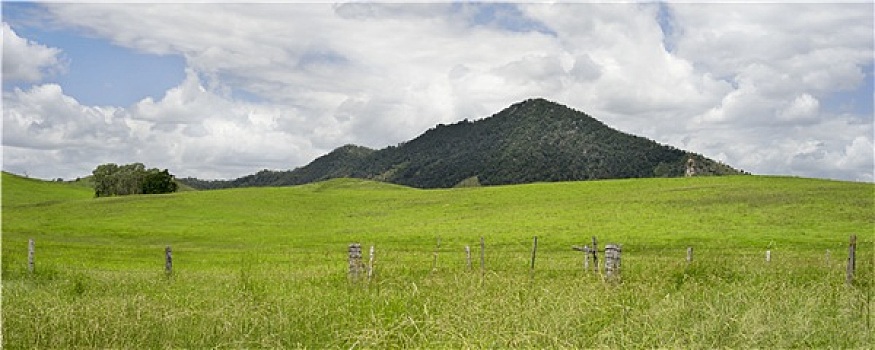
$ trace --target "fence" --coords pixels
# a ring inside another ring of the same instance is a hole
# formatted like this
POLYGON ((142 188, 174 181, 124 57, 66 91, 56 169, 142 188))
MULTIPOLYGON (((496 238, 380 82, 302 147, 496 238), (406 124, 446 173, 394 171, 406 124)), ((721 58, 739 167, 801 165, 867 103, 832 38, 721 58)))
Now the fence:
MULTIPOLYGON (((575 245, 570 248, 581 253, 583 273, 599 275, 610 281, 621 281, 621 255, 624 251, 622 245, 614 243, 607 243, 602 251, 598 249, 598 241, 596 237, 592 237, 591 245, 579 246, 575 245), (600 253, 603 264, 600 269, 600 253)), ((367 266, 363 261, 362 247, 360 243, 353 243, 348 246, 348 274, 350 281, 357 282, 365 280, 370 281, 376 279, 376 249, 374 244, 369 247, 367 266)), ((845 266, 845 282, 852 285, 856 279, 857 235, 850 235, 848 249, 848 256, 845 266)), ((37 270, 36 243, 34 239, 29 239, 27 247, 27 274, 33 274, 37 270)), ((439 253, 453 254, 444 247, 443 251, 439 237, 432 253, 431 266, 431 273, 437 272, 442 267, 439 263, 439 253)), ((172 246, 166 246, 164 250, 164 271, 167 276, 172 276, 174 272, 172 246)), ((528 266, 529 273, 534 276, 536 269, 536 260, 538 256, 538 237, 534 236, 528 266)), ((462 256, 463 251, 464 271, 473 271, 471 245, 464 245, 464 249, 458 253, 462 256)), ((485 237, 480 237, 480 271, 482 275, 488 270, 486 265, 487 249, 485 237)), ((693 246, 686 246, 685 264, 689 265, 694 263, 693 246)), ((773 259, 771 246, 765 252, 765 262, 770 263, 773 259)), ((828 265, 832 260, 832 250, 826 249, 824 257, 828 265)), ((500 259, 508 257, 505 250, 503 256, 495 257, 500 259)), ((678 250, 678 260, 682 257, 682 250, 678 250)), ((674 250, 664 249, 669 252, 674 250)))

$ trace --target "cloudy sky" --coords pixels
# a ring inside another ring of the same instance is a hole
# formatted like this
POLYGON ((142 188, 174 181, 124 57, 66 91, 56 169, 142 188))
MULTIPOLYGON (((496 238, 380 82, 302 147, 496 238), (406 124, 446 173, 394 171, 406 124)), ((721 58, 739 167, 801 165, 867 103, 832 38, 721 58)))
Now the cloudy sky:
POLYGON ((873 3, 749 4, 630 3, 624 4, 547 3, 509 4, 481 3, 383 4, 360 3, 146 4, 2 3, 3 170, 45 179, 87 176, 98 164, 142 162, 149 167, 169 168, 177 177, 234 178, 265 169, 292 169, 347 143, 381 148, 413 138, 438 123, 488 117, 515 102, 540 96, 585 112, 615 128, 708 156, 750 172, 873 182, 873 3))

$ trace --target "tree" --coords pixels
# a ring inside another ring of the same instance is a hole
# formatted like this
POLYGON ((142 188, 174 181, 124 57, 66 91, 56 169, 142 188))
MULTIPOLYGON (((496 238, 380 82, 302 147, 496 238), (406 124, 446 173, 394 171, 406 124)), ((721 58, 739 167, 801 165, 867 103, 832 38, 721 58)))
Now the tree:
POLYGON ((113 163, 109 163, 98 166, 92 173, 94 179, 95 197, 101 197, 122 195, 143 194, 168 193, 177 191, 177 186, 168 170, 160 171, 157 169, 149 169, 148 171, 142 163, 134 163, 121 166, 113 163))
POLYGON ((171 193, 177 191, 177 185, 174 181, 172 176, 167 169, 158 172, 157 169, 152 169, 145 176, 142 183, 142 194, 150 194, 171 193))
POLYGON ((115 174, 118 172, 118 165, 111 163, 100 165, 92 172, 94 182, 95 196, 100 197, 110 196, 114 194, 116 186, 115 184, 116 178, 115 174))

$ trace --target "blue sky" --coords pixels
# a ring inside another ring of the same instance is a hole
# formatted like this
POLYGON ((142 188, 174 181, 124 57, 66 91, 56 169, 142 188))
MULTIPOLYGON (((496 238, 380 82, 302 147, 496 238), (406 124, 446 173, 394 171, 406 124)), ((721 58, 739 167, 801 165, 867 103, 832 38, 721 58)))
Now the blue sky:
POLYGON ((234 178, 263 169, 288 169, 300 166, 336 147, 351 143, 380 148, 413 138, 435 124, 486 117, 522 99, 543 97, 586 112, 616 128, 711 157, 754 173, 873 181, 873 4, 691 4, 669 3, 591 4, 443 3, 417 4, 129 4, 3 3, 4 44, 3 69, 3 169, 44 178, 83 176, 103 162, 143 162, 149 166, 168 168, 179 176, 234 178))
MULTIPOLYGON (((115 45, 103 38, 90 36, 80 31, 71 31, 67 28, 35 25, 22 25, 15 27, 19 35, 47 46, 58 48, 64 52, 61 56, 66 65, 66 73, 48 76, 44 81, 59 84, 64 88, 65 93, 84 104, 97 105, 128 106, 148 96, 159 98, 169 89, 177 85, 185 76, 185 59, 179 55, 159 55, 140 52, 133 49, 115 45)), ((3 3, 3 20, 13 24, 26 23, 33 19, 26 14, 40 10, 37 5, 30 3, 3 3)), ((15 87, 24 88, 30 86, 30 82, 12 81, 8 83, 4 82, 4 91, 15 87)))
POLYGON ((875 100, 873 100, 873 91, 875 91, 875 79, 873 79, 873 66, 871 63, 862 67, 862 70, 865 77, 860 84, 853 88, 846 90, 840 90, 830 93, 824 100, 824 109, 864 116, 871 116, 875 115, 875 100))
MULTIPOLYGON (((160 98, 169 89, 177 85, 185 76, 185 59, 177 55, 157 55, 137 52, 131 49, 116 46, 106 41, 66 32, 35 32, 31 35, 45 45, 61 49, 64 53, 63 57, 68 63, 66 73, 53 76, 45 81, 62 85, 66 93, 83 104, 95 105, 128 106, 146 97, 160 98)), ((9 87, 26 87, 21 83, 12 83, 9 87)))

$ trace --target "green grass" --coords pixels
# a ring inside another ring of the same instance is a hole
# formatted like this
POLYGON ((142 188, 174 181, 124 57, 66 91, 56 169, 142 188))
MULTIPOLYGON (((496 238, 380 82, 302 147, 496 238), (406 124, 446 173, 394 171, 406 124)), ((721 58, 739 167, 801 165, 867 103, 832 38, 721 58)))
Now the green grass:
POLYGON ((629 347, 706 348, 872 348, 873 340, 872 278, 875 255, 875 185, 810 179, 753 176, 599 181, 435 190, 419 190, 374 182, 344 179, 296 187, 190 192, 165 195, 100 198, 74 185, 35 182, 3 174, 3 343, 7 348, 276 348, 511 347, 622 348, 629 347), (622 282, 609 284, 596 274, 581 271, 582 257, 570 247, 589 243, 591 236, 623 245, 622 282), (376 246, 377 279, 353 284, 347 278, 346 248, 351 241, 376 246), (858 234, 858 277, 853 287, 843 284, 849 234, 858 234), (26 271, 27 239, 37 241, 37 267, 32 275, 26 271), (163 273, 164 246, 173 246, 175 274, 168 278, 163 273), (479 272, 479 239, 486 239, 486 272, 479 272), (529 271, 533 235, 539 238, 535 273, 529 271), (464 245, 471 245, 475 271, 466 271, 464 245), (695 261, 688 266, 684 260, 687 245, 695 248, 695 261), (436 269, 432 268, 437 237, 441 240, 436 269), (772 262, 765 263, 765 249, 772 250, 772 262))
POLYGON ((60 182, 52 182, 27 178, 11 174, 3 171, 0 180, 0 187, 2 187, 2 203, 4 210, 8 207, 37 206, 46 206, 63 202, 85 199, 94 197, 94 193, 93 189, 81 186, 72 185, 60 182))

